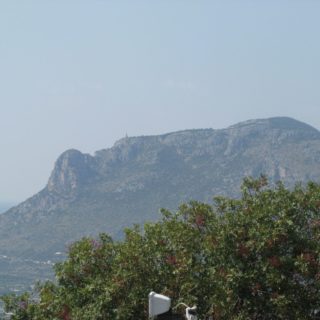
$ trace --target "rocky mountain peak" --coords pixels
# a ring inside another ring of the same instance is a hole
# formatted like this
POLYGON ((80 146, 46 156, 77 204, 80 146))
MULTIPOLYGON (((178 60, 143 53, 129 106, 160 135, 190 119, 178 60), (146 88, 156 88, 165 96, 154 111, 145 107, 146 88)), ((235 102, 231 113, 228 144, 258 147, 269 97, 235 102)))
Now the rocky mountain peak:
POLYGON ((271 146, 282 145, 285 143, 295 143, 310 140, 318 140, 320 137, 320 132, 316 129, 309 125, 288 117, 276 117, 274 118, 250 120, 236 124, 226 129, 222 130, 228 134, 228 143, 232 148, 231 153, 240 146, 245 146, 246 148, 250 145, 258 143, 267 143, 271 146))
POLYGON ((60 194, 72 194, 83 184, 92 176, 94 158, 88 154, 84 154, 77 150, 73 149, 64 152, 57 160, 47 185, 48 192, 54 192, 60 194))

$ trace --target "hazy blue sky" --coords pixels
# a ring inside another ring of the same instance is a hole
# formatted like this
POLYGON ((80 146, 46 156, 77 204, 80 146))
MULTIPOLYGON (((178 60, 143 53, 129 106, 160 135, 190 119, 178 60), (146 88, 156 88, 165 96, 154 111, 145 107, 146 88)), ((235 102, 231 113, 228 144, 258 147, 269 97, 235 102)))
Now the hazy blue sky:
POLYGON ((21 201, 39 191, 46 183, 57 157, 66 149, 75 148, 88 153, 111 146, 118 139, 125 136, 157 134, 189 128, 221 128, 247 119, 286 115, 304 121, 320 129, 320 0, 251 0, 202 0, 26 0, 3 0, 0 4, 0 143, 1 150, 0 171, 0 201, 21 201))

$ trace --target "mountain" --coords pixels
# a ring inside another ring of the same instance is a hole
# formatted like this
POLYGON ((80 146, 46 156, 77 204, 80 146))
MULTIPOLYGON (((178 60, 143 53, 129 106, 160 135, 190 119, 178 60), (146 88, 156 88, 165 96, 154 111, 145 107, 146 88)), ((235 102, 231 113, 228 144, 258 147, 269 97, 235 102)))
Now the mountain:
POLYGON ((246 121, 224 129, 215 130, 211 129, 187 130, 156 136, 126 137, 116 142, 112 148, 97 151, 94 156, 75 150, 68 150, 59 157, 45 188, 24 202, 0 215, 0 279, 8 279, 4 283, 0 282, 0 292, 21 284, 31 283, 34 279, 47 277, 53 263, 63 257, 70 243, 86 235, 96 235, 100 232, 107 232, 116 238, 121 237, 123 228, 138 223, 159 218, 159 208, 163 207, 175 210, 181 202, 193 199, 204 201, 211 201, 213 195, 221 195, 238 196, 239 187, 244 176, 257 176, 264 172, 273 183, 281 179, 289 186, 293 186, 297 181, 305 182, 309 180, 320 181, 320 132, 311 126, 290 118, 281 117, 246 121))

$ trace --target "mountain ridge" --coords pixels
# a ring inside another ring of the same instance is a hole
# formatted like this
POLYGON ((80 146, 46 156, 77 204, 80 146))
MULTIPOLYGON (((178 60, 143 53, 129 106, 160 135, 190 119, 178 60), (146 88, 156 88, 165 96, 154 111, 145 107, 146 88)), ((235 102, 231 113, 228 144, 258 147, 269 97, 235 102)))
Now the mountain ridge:
MULTIPOLYGON (((245 121, 223 129, 199 129, 183 130, 160 135, 129 137, 125 137, 119 140, 110 148, 100 150, 91 155, 72 149, 66 151, 59 156, 46 186, 37 194, 0 215, 0 254, 39 261, 58 261, 62 256, 56 256, 55 252, 65 252, 67 244, 84 236, 94 236, 101 232, 107 232, 116 238, 120 238, 124 227, 157 219, 159 208, 164 207, 175 210, 180 203, 193 199, 208 202, 215 195, 238 196, 242 179, 246 176, 257 176, 263 173, 267 175, 272 184, 281 179, 289 186, 293 186, 297 181, 305 182, 309 180, 320 181, 320 132, 307 124, 287 117, 272 118, 245 121)), ((0 270, 10 270, 1 267, 0 258, 0 270)), ((30 266, 30 274, 35 270, 30 266)))
MULTIPOLYGON (((189 129, 176 131, 159 135, 153 135, 126 137, 117 140, 111 148, 98 150, 92 155, 80 151, 75 149, 69 149, 62 153, 58 158, 46 186, 42 191, 46 189, 52 194, 56 193, 63 198, 63 194, 69 193, 78 188, 78 184, 89 183, 95 173, 92 165, 103 153, 107 154, 107 160, 116 162, 119 161, 127 161, 129 156, 133 156, 134 150, 128 150, 127 146, 137 145, 140 140, 150 139, 155 141, 161 143, 168 139, 183 135, 195 133, 205 133, 207 137, 213 133, 222 133, 232 130, 237 130, 254 126, 267 125, 274 124, 275 121, 279 123, 279 119, 283 123, 284 120, 291 125, 288 128, 297 130, 298 125, 303 129, 309 129, 308 137, 320 138, 320 132, 312 126, 288 117, 272 117, 274 118, 249 120, 238 123, 222 129, 213 129, 209 128, 203 129, 189 129), (117 148, 123 149, 123 153, 118 152, 117 148), (113 153, 108 159, 108 153, 113 153)), ((39 193, 21 202, 25 203, 39 194, 39 193)), ((231 142, 224 154, 229 154, 231 142)), ((18 204, 4 213, 20 206, 22 204, 18 204)), ((279 126, 274 127, 279 129, 279 126)))

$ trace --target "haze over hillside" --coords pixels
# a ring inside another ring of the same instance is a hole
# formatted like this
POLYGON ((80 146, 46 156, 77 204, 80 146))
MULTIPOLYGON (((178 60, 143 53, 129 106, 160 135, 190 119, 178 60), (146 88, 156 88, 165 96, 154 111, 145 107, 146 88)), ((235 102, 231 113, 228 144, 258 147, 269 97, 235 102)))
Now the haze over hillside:
POLYGON ((96 235, 100 232, 109 232, 114 238, 119 238, 124 227, 159 218, 159 208, 164 207, 174 210, 182 202, 194 199, 204 201, 211 201, 213 195, 222 195, 237 196, 243 177, 266 174, 272 182, 283 180, 289 187, 300 181, 305 182, 309 180, 320 181, 320 132, 311 126, 290 118, 285 117, 245 121, 222 130, 206 129, 180 131, 156 136, 127 137, 116 142, 112 148, 98 151, 92 156, 76 150, 67 150, 58 159, 47 184, 39 193, 0 216, 0 279, 8 279, 9 283, 0 284, 2 290, 17 283, 30 283, 36 278, 46 277, 54 261, 61 259, 68 244, 86 235, 96 235))
POLYGON ((14 205, 11 203, 3 202, 5 203, 0 203, 0 214, 6 211, 11 207, 14 205))

